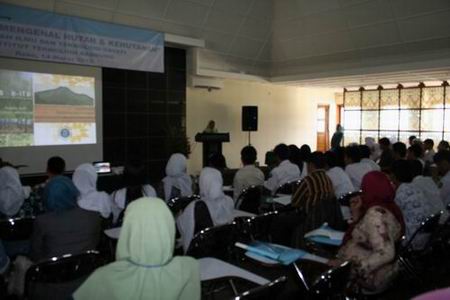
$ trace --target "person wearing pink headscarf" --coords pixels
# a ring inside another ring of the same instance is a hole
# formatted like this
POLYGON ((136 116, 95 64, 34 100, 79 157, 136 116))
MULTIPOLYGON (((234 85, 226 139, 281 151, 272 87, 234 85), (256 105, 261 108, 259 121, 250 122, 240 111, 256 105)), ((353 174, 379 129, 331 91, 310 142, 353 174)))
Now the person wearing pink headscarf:
POLYGON ((405 231, 405 225, 401 211, 394 201, 395 191, 390 181, 384 173, 377 171, 373 171, 366 174, 363 178, 361 186, 363 194, 359 197, 355 197, 349 202, 352 215, 352 223, 344 237, 343 245, 338 253, 337 260, 331 262, 332 265, 347 260, 352 262, 352 280, 365 291, 372 293, 380 292, 387 288, 397 273, 397 267, 394 262, 395 256, 395 245, 401 238, 405 231))

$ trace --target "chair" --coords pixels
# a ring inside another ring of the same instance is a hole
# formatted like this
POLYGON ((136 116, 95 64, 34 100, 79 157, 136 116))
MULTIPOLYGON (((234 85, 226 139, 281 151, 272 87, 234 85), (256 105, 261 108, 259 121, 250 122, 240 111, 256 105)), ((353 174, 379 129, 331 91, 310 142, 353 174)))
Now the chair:
MULTIPOLYGON (((98 267, 103 264, 99 251, 90 250, 83 253, 74 255, 68 254, 58 257, 53 257, 47 260, 35 264, 30 267, 26 273, 25 284, 25 296, 32 299, 34 294, 39 291, 39 285, 41 284, 45 286, 47 284, 64 286, 63 293, 68 293, 67 298, 75 291, 85 278, 90 274, 98 267)), ((43 288, 44 292, 50 292, 47 288, 43 288)))
POLYGON ((422 284, 423 282, 419 273, 413 262, 418 260, 422 258, 427 254, 432 255, 433 247, 430 247, 433 243, 436 237, 440 226, 439 222, 443 212, 441 211, 428 217, 421 223, 419 227, 405 244, 399 247, 398 252, 397 259, 398 263, 402 266, 405 272, 412 277, 422 284), (415 240, 420 234, 428 234, 430 235, 426 243, 422 249, 414 249, 413 245, 415 240))
POLYGON ((287 282, 287 277, 283 276, 278 278, 273 281, 266 284, 252 289, 244 292, 234 297, 234 300, 249 299, 259 299, 263 300, 265 299, 269 300, 276 299, 279 294, 281 290, 287 282))
POLYGON ((238 225, 240 236, 245 240, 252 240, 250 241, 258 240, 271 242, 270 234, 270 230, 272 223, 274 217, 278 215, 278 211, 271 211, 257 216, 246 218, 239 218, 236 220, 238 225))
POLYGON ((191 195, 191 196, 171 198, 167 203, 167 204, 169 208, 175 216, 178 212, 179 212, 183 210, 192 202, 201 199, 199 195, 191 195))
POLYGON ((293 265, 297 279, 299 280, 300 284, 306 292, 309 298, 316 299, 331 299, 329 298, 337 299, 341 298, 345 299, 345 292, 348 285, 350 279, 351 269, 351 263, 347 261, 338 266, 327 271, 318 276, 318 278, 310 285, 307 281, 296 261, 293 265))
MULTIPOLYGON (((413 247, 413 243, 419 234, 430 234, 432 235, 436 233, 439 227, 439 222, 441 217, 443 213, 442 211, 431 215, 421 222, 420 226, 406 243, 400 250, 400 256, 409 252, 418 252, 413 247)), ((427 249, 429 245, 432 241, 433 236, 431 235, 423 249, 427 249)))
POLYGON ((25 240, 29 239, 32 234, 33 230, 33 226, 35 218, 33 217, 28 217, 24 218, 13 218, 2 220, 0 220, 0 239, 7 241, 14 241, 25 240))
POLYGON ((279 186, 275 193, 275 195, 278 194, 285 194, 289 195, 295 193, 296 189, 297 189, 301 182, 301 180, 293 180, 295 181, 290 181, 286 183, 279 186))
POLYGON ((341 206, 350 206, 350 200, 354 197, 358 196, 362 194, 362 191, 360 190, 356 191, 350 192, 346 194, 345 194, 340 197, 339 197, 338 201, 341 206))
POLYGON ((207 228, 199 232, 194 236, 186 253, 187 256, 191 256, 196 258, 209 257, 213 257, 227 261, 233 249, 236 238, 236 229, 237 225, 234 221, 233 223, 207 228))
POLYGON ((262 194, 262 186, 257 186, 253 185, 243 190, 237 199, 236 204, 236 209, 237 209, 248 212, 257 214, 259 211, 260 202, 262 194))

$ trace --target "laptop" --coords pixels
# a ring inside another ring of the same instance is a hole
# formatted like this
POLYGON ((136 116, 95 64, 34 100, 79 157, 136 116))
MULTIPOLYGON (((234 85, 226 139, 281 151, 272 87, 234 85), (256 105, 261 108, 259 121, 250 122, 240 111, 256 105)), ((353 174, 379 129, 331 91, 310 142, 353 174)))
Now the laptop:
POLYGON ((95 167, 97 173, 100 174, 104 174, 111 173, 111 167, 110 162, 93 162, 93 166, 95 167))

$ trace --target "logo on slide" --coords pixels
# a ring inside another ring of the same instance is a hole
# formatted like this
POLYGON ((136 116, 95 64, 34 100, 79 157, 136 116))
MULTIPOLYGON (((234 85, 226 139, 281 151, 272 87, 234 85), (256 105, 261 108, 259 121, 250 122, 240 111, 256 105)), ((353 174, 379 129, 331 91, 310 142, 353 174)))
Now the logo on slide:
POLYGON ((71 135, 71 133, 70 129, 66 128, 62 128, 60 131, 60 136, 65 139, 69 138, 71 135))

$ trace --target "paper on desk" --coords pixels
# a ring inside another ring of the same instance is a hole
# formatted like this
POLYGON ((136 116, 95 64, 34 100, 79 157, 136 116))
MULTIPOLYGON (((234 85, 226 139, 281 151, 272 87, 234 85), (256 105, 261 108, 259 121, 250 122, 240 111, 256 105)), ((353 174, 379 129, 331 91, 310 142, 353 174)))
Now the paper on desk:
POLYGON ((256 241, 249 245, 243 245, 237 242, 236 246, 241 247, 247 250, 246 255, 250 257, 258 260, 256 256, 261 256, 284 265, 288 265, 300 259, 303 259, 315 261, 322 263, 326 263, 328 260, 324 258, 311 254, 303 250, 299 249, 295 249, 287 247, 280 245, 263 242, 256 241))
POLYGON ((234 190, 232 186, 223 186, 222 190, 225 192, 225 191, 229 191, 230 192, 234 190))
POLYGON ((291 200, 292 196, 290 195, 285 195, 287 196, 278 197, 273 199, 273 203, 274 202, 287 206, 285 205, 289 205, 291 202, 291 200))
POLYGON ((316 237, 324 237, 329 239, 338 241, 342 241, 344 236, 345 232, 335 230, 330 227, 325 223, 320 227, 305 234, 305 238, 316 237))

